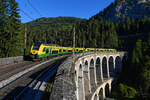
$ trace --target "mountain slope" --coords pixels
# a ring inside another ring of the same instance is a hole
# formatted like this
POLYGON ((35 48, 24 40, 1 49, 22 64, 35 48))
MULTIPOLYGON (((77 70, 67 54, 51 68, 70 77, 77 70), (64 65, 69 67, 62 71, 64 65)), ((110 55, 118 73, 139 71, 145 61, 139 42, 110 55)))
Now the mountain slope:
POLYGON ((48 29, 51 29, 59 31, 70 31, 72 29, 72 25, 73 25, 80 22, 85 21, 85 19, 83 19, 72 17, 61 17, 51 18, 47 18, 43 17, 43 18, 36 19, 35 21, 30 21, 32 22, 27 23, 30 29, 34 30, 35 28, 35 30, 40 28, 40 29, 44 31, 48 29))
POLYGON ((106 8, 103 10, 105 11, 103 11, 92 17, 92 18, 94 17, 98 17, 100 16, 107 20, 113 21, 117 22, 115 21, 121 20, 121 21, 125 19, 127 17, 136 19, 143 18, 145 16, 146 16, 150 17, 150 0, 116 0, 116 1, 106 8))
POLYGON ((71 46, 72 44, 72 32, 73 34, 72 29, 73 29, 72 27, 77 23, 81 23, 85 21, 86 21, 86 19, 82 19, 73 17, 60 17, 52 18, 48 18, 42 17, 44 18, 40 18, 36 20, 26 23, 27 25, 27 30, 28 28, 27 35, 27 46, 28 50, 27 50, 29 53, 30 48, 33 43, 33 42, 37 42, 37 41, 46 43, 51 44, 55 44, 63 46, 71 46))

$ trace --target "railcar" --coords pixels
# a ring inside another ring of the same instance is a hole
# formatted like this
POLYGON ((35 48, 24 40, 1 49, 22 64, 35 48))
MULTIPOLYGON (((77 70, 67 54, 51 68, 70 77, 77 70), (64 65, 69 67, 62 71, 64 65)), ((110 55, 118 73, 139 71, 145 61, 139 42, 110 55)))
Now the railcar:
MULTIPOLYGON (((30 52, 30 56, 32 59, 36 59, 45 58, 47 57, 59 55, 70 54, 73 52, 73 48, 71 47, 64 47, 53 45, 46 44, 38 42, 36 43, 33 44, 35 45, 32 45, 30 52)), ((114 52, 117 50, 115 49, 109 49, 93 48, 75 48, 75 53, 88 52, 102 51, 105 52, 114 52)))

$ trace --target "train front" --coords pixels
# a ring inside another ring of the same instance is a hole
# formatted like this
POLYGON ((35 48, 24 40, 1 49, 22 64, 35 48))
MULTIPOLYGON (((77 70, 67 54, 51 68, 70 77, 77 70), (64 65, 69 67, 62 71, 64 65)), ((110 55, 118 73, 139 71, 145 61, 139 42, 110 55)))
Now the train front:
POLYGON ((39 59, 39 54, 38 56, 39 50, 39 49, 42 43, 34 43, 34 46, 33 44, 30 51, 30 55, 31 59, 39 59))

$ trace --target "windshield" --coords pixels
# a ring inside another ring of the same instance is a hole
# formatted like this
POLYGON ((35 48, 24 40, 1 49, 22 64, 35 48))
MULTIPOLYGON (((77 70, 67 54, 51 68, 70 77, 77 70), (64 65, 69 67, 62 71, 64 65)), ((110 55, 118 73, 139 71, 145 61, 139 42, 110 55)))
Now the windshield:
POLYGON ((41 44, 42 43, 35 43, 32 50, 39 50, 39 48, 41 44))

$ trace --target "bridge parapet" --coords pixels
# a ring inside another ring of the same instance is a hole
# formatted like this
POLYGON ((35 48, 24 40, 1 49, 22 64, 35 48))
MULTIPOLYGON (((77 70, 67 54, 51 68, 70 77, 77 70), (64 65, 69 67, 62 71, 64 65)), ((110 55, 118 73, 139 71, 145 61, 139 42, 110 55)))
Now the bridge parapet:
POLYGON ((113 80, 116 76, 117 77, 122 70, 122 61, 124 58, 126 54, 126 52, 98 52, 94 53, 90 53, 80 54, 77 56, 76 55, 75 64, 75 73, 76 71, 75 77, 77 100, 99 100, 99 98, 105 98, 109 93, 111 89, 111 84, 113 80), (105 91, 107 87, 108 88, 109 88, 107 92, 105 91), (105 85, 106 88, 104 88, 105 85), (114 78, 112 78, 113 76, 114 78))
POLYGON ((17 57, 12 57, 4 58, 0 58, 0 66, 3 65, 1 66, 14 63, 19 63, 17 62, 23 61, 23 56, 15 56, 17 57))

